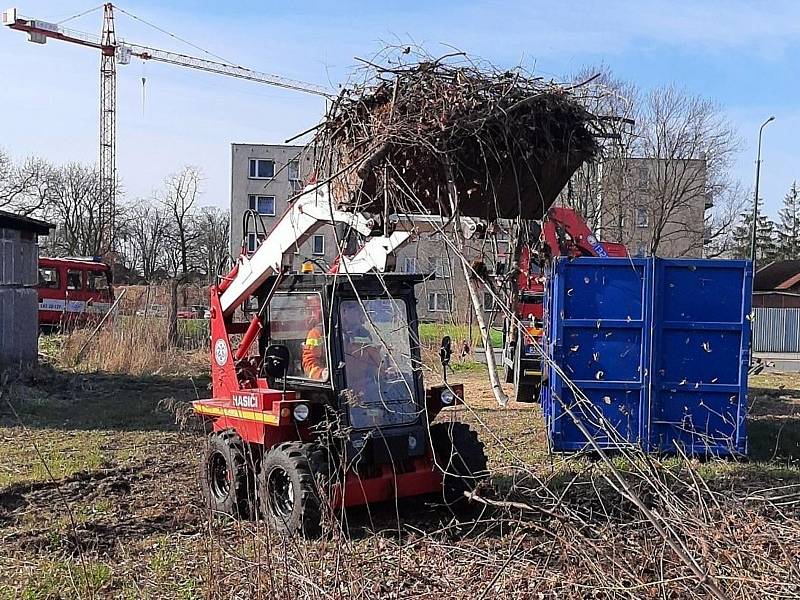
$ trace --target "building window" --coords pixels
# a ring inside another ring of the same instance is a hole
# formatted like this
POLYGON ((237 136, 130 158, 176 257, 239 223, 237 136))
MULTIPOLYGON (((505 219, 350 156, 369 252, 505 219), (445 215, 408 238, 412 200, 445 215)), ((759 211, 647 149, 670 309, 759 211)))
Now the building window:
POLYGON ((414 257, 405 257, 403 263, 402 273, 414 274, 418 272, 418 258, 414 257))
POLYGON ((300 163, 299 159, 289 160, 288 167, 288 179, 291 181, 300 181, 300 163))
POLYGON ((646 257, 648 254, 648 244, 645 242, 638 242, 636 248, 636 252, 635 257, 646 257))
POLYGON ((325 251, 325 239, 323 235, 314 235, 312 241, 312 254, 317 255, 324 255, 325 251))
POLYGON ((649 216, 646 207, 636 207, 635 211, 636 217, 636 223, 637 227, 642 228, 648 227, 649 223, 649 216))
POLYGON ((428 310, 431 312, 441 312, 450 311, 451 303, 451 295, 446 292, 428 292, 428 310))
POLYGON ((497 310, 494 297, 490 292, 484 292, 483 307, 484 311, 489 312, 493 312, 497 310))
POLYGON ((450 277, 450 262, 448 258, 444 257, 429 257, 429 270, 435 274, 437 278, 446 278, 450 277))
POLYGON ((649 171, 647 167, 643 166, 638 168, 638 187, 641 189, 645 189, 648 187, 649 179, 649 171))
POLYGON ((249 161, 249 178, 254 179, 264 179, 273 178, 275 169, 274 168, 275 164, 273 160, 269 159, 257 159, 251 158, 249 161))
POLYGON ((249 208, 258 212, 259 215, 270 216, 275 216, 275 196, 268 196, 248 195, 249 204, 249 208))

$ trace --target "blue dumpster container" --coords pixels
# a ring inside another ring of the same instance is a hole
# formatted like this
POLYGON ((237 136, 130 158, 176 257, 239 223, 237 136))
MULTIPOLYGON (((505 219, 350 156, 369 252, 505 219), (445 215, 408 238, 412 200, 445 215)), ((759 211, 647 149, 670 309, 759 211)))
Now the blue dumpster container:
POLYGON ((681 259, 560 258, 555 261, 548 282, 545 352, 550 359, 541 397, 551 448, 556 451, 575 451, 593 448, 575 421, 580 422, 599 447, 606 449, 637 447, 649 452, 674 453, 680 448, 690 455, 722 455, 746 453, 745 421, 749 351, 752 269, 748 261, 681 259))

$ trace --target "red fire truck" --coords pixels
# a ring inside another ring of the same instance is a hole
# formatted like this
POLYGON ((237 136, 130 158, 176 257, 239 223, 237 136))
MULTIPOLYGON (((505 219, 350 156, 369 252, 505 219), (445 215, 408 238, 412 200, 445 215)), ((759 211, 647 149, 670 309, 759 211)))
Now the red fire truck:
POLYGON ((44 330, 50 330, 81 325, 94 318, 99 318, 108 311, 114 299, 111 270, 109 266, 101 261, 89 258, 51 258, 41 257, 39 261, 39 280, 38 285, 39 307, 39 325, 44 330))

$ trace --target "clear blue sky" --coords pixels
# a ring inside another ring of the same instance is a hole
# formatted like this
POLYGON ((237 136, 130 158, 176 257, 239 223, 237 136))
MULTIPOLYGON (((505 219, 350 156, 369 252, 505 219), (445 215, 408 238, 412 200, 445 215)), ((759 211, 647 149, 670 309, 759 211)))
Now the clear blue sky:
MULTIPOLYGON (((120 7, 202 47, 249 68, 321 84, 342 82, 356 65, 353 56, 368 57, 386 43, 420 43, 434 54, 446 52, 448 44, 502 66, 522 64, 545 76, 562 78, 588 65, 607 64, 617 76, 646 88, 674 82, 719 103, 744 141, 735 172, 746 186, 753 186, 757 127, 772 113, 777 119, 765 130, 762 173, 762 193, 769 213, 775 214, 790 183, 800 176, 800 155, 794 133, 800 130, 800 44, 800 1, 749 2, 726 0, 651 2, 644 0, 592 2, 458 2, 454 1, 354 2, 208 2, 120 0, 120 7)), ((318 121, 325 107, 318 98, 166 65, 136 62, 118 68, 118 169, 129 198, 145 195, 159 186, 164 176, 188 163, 200 167, 205 175, 203 203, 227 206, 230 190, 230 142, 280 143, 318 121)), ((3 83, 0 87, 0 145, 17 157, 35 153, 56 162, 97 160, 99 56, 92 50, 52 41, 43 46, 28 43, 24 34, 5 29, 0 32, 0 60, 3 83)), ((118 12, 117 36, 138 43, 199 55, 197 51, 118 12)), ((93 7, 96 0, 30 1, 18 6, 21 14, 55 22, 93 7)), ((96 11, 65 26, 99 33, 102 13, 96 11)))

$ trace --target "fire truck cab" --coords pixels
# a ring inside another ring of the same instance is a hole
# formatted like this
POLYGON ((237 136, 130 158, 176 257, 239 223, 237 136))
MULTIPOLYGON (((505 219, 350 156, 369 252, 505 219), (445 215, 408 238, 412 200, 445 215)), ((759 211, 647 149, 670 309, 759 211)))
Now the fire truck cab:
POLYGON ((39 261, 39 275, 38 288, 40 329, 50 330, 83 325, 93 317, 100 317, 108 311, 114 299, 111 270, 108 265, 100 261, 87 258, 51 258, 41 257, 39 261))

